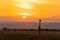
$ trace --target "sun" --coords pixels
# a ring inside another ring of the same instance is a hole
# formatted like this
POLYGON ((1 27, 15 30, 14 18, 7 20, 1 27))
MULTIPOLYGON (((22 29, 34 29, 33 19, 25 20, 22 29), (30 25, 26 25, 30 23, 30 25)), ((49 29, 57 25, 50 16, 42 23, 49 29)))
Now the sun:
POLYGON ((27 16, 22 16, 23 19, 27 18, 27 16))
POLYGON ((31 15, 28 13, 19 13, 19 15, 23 18, 28 18, 26 17, 31 15))

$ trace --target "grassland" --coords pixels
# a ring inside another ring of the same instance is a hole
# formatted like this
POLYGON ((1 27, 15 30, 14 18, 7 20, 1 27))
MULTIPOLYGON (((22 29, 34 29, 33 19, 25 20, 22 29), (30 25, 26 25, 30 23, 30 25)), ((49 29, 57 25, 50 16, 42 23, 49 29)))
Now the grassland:
POLYGON ((60 40, 60 32, 58 31, 41 31, 41 34, 39 36, 38 31, 13 31, 1 30, 0 33, 0 40, 60 40))

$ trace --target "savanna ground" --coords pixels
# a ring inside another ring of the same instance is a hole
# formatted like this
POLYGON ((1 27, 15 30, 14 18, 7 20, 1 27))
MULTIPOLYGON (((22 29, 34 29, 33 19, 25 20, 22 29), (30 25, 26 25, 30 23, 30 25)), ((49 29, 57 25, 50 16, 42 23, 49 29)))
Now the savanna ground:
POLYGON ((0 33, 0 40, 60 40, 60 32, 58 31, 41 31, 41 34, 39 36, 38 31, 13 31, 1 30, 0 33))

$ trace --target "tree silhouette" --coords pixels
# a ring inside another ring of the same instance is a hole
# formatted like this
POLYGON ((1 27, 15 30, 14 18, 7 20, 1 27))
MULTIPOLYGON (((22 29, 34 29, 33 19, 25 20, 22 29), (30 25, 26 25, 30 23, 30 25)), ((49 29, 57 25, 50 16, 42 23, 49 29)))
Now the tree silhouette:
POLYGON ((3 28, 3 30, 9 30, 7 28, 3 28))

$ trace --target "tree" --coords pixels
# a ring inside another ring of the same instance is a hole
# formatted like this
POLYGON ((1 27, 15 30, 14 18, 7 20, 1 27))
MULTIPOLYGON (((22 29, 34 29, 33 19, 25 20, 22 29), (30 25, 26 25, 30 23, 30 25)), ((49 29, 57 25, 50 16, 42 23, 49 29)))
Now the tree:
POLYGON ((9 30, 7 28, 3 28, 3 30, 9 30))

